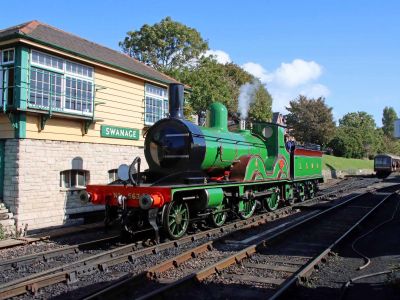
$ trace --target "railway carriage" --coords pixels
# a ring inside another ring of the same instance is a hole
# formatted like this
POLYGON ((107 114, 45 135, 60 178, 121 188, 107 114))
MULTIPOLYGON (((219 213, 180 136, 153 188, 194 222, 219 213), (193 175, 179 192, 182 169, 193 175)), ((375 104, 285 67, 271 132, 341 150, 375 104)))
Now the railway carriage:
POLYGON ((82 201, 106 206, 106 224, 119 221, 124 232, 133 235, 137 232, 150 229, 155 231, 157 240, 160 228, 170 239, 178 239, 184 235, 190 223, 207 219, 214 227, 223 226, 228 216, 246 219, 252 216, 257 209, 274 210, 280 205, 313 197, 322 179, 322 153, 316 148, 309 147, 285 148, 285 128, 276 124, 260 122, 254 123, 251 130, 243 128, 234 132, 228 130, 228 116, 226 107, 220 103, 214 102, 208 110, 207 126, 201 128, 183 118, 183 85, 173 84, 169 86, 169 117, 156 122, 146 133, 144 153, 149 168, 142 173, 140 169, 140 158, 135 158, 131 166, 123 165, 118 169, 119 180, 109 185, 89 185, 80 195, 82 201))
POLYGON ((398 156, 393 155, 389 154, 379 154, 374 157, 374 171, 376 172, 376 176, 379 178, 384 178, 388 177, 391 173, 400 171, 400 157, 398 156))

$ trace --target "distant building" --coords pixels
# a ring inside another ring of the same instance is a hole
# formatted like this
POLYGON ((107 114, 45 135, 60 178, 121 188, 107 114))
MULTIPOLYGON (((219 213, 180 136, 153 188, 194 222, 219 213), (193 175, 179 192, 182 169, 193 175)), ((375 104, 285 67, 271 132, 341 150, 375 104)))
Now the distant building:
POLYGON ((398 120, 395 120, 394 125, 394 137, 398 139, 400 139, 400 119, 396 119, 398 120))
POLYGON ((143 130, 166 115, 168 108, 168 85, 177 81, 124 54, 37 21, 32 21, 0 31, 0 198, 15 217, 18 228, 27 225, 31 229, 68 224, 70 215, 100 208, 89 205, 83 207, 78 198, 78 192, 89 183, 105 184, 116 179, 116 168, 123 163, 130 164, 135 156, 143 156, 143 130))
POLYGON ((272 123, 273 123, 281 125, 286 126, 286 120, 284 115, 279 112, 274 112, 272 118, 272 123))

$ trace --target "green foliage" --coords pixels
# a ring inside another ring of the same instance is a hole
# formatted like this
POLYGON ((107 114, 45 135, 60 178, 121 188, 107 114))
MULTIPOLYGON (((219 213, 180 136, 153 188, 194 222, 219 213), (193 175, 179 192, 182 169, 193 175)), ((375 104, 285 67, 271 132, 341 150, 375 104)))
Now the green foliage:
POLYGON ((316 99, 309 99, 306 97, 301 95, 296 99, 290 102, 288 109, 289 113, 286 118, 287 126, 292 129, 292 133, 297 140, 307 143, 316 143, 322 145, 326 145, 331 139, 335 131, 335 124, 333 120, 332 109, 325 104, 325 100, 322 96, 316 99))
POLYGON ((391 138, 393 138, 394 130, 394 121, 398 118, 397 115, 397 114, 393 107, 385 107, 383 111, 383 116, 382 120, 383 126, 383 131, 385 135, 391 138))
POLYGON ((208 49, 208 43, 203 39, 198 31, 183 24, 172 20, 169 16, 159 22, 153 25, 144 24, 139 31, 129 31, 123 42, 118 43, 125 53, 154 68, 163 72, 169 72, 175 69, 183 66, 192 60, 197 58, 208 49))
POLYGON ((335 155, 348 157, 349 158, 358 158, 373 157, 378 152, 380 143, 380 135, 378 130, 377 132, 375 122, 372 116, 365 112, 347 113, 343 118, 339 120, 339 127, 337 128, 335 136, 330 143, 329 146, 333 148, 335 155))
MULTIPOLYGON (((237 112, 238 106, 238 99, 240 86, 247 82, 254 80, 254 77, 235 64, 228 64, 224 65, 219 63, 211 57, 202 57, 196 64, 182 68, 174 72, 175 77, 182 82, 192 87, 191 93, 187 97, 188 105, 198 114, 207 109, 210 104, 216 101, 223 103, 231 114, 237 112)), ((256 93, 255 102, 253 103, 248 116, 253 120, 270 121, 272 113, 271 109, 272 103, 272 97, 261 83, 256 93)))
POLYGON ((378 136, 377 143, 377 153, 384 153, 391 154, 400 155, 400 141, 397 140, 392 137, 385 134, 383 128, 379 128, 378 130, 377 128, 377 138, 378 136))
POLYGON ((212 102, 218 101, 226 105, 229 111, 235 111, 235 103, 232 101, 233 97, 233 91, 235 88, 235 83, 227 77, 224 68, 215 59, 203 57, 193 66, 187 66, 183 68, 178 72, 175 73, 177 79, 186 84, 191 86, 192 90, 190 94, 186 99, 193 110, 198 114, 203 111, 205 111, 212 102))
POLYGON ((255 100, 253 104, 252 103, 249 112, 249 119, 255 121, 271 121, 272 117, 272 109, 271 111, 272 103, 272 98, 264 86, 264 85, 260 84, 255 96, 255 100))
MULTIPOLYGON (((218 63, 213 57, 205 57, 201 55, 208 49, 208 44, 196 29, 188 27, 168 17, 153 25, 144 24, 139 31, 129 31, 123 42, 119 43, 125 53, 175 78, 181 82, 191 87, 191 93, 187 95, 184 110, 185 116, 189 118, 191 114, 205 111, 212 102, 217 101, 222 102, 227 108, 230 113, 237 112, 239 91, 241 85, 254 80, 254 76, 245 71, 240 67, 232 63, 223 65, 218 63)), ((271 108, 272 102, 272 97, 261 83, 256 93, 255 101, 249 112, 249 117, 253 120, 270 121, 272 114, 271 108)))

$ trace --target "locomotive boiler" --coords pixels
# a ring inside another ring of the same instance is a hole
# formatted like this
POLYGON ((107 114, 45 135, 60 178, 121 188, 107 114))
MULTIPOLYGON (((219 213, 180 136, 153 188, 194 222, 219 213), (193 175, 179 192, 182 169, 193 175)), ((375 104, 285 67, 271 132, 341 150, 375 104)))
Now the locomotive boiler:
POLYGON ((184 86, 179 84, 170 84, 169 89, 169 117, 156 122, 146 133, 144 152, 149 168, 143 172, 140 171, 140 158, 135 158, 130 166, 123 165, 118 170, 119 180, 109 185, 88 185, 86 190, 81 195, 81 200, 106 205, 106 223, 117 222, 121 224, 123 232, 133 235, 140 230, 153 229, 158 239, 160 229, 168 238, 177 239, 185 234, 191 222, 207 222, 212 226, 222 226, 229 217, 239 217, 243 219, 251 217, 257 209, 275 210, 278 206, 297 200, 302 201, 307 197, 313 197, 322 178, 321 152, 316 149, 303 148, 289 149, 285 148, 285 128, 276 124, 262 122, 253 124, 251 130, 243 129, 232 131, 228 130, 228 115, 226 107, 216 101, 209 107, 207 117, 207 127, 198 126, 183 118, 183 106, 184 86))

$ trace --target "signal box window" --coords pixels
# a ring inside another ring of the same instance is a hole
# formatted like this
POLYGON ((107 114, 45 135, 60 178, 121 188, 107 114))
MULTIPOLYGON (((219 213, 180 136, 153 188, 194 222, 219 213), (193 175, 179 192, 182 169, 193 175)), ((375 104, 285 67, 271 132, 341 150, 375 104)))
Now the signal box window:
POLYGON ((85 115, 93 115, 94 87, 94 68, 83 65, 54 56, 34 50, 31 51, 31 59, 32 65, 30 75, 30 91, 29 106, 33 108, 47 109, 51 108, 60 112, 85 115))
POLYGON ((168 102, 167 89, 160 87, 148 84, 146 84, 145 89, 145 125, 152 125, 159 120, 167 117, 168 107, 168 102))
POLYGON ((13 104, 14 92, 14 60, 15 52, 13 48, 9 49, 0 50, 0 106, 11 105, 13 104))

